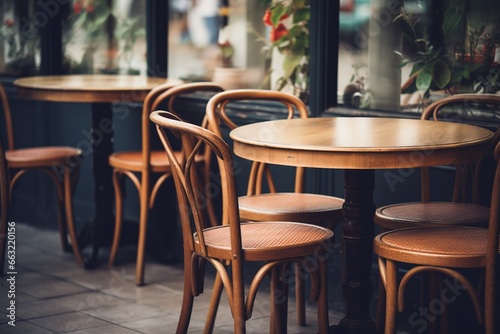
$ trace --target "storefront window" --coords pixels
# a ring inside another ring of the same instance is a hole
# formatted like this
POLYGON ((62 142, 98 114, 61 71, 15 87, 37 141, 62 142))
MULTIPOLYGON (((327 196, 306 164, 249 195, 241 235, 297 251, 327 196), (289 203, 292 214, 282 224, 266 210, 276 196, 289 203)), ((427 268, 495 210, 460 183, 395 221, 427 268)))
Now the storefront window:
POLYGON ((15 76, 22 76, 35 74, 39 65, 39 47, 38 30, 33 26, 32 22, 37 18, 33 17, 36 13, 34 1, 25 1, 4 0, 0 2, 0 72, 2 75, 15 76))
POLYGON ((427 1, 414 0, 400 1, 376 0, 341 0, 340 5, 339 30, 339 75, 338 79, 339 95, 339 102, 346 106, 387 110, 400 110, 401 99, 400 86, 409 76, 410 67, 400 66, 403 60, 399 55, 408 50, 404 47, 408 44, 403 42, 403 36, 397 18, 403 8, 414 15, 420 22, 428 22, 427 1))
POLYGON ((73 0, 71 12, 63 23, 64 27, 63 44, 66 66, 70 73, 145 74, 146 70, 145 13, 145 0, 73 0))
POLYGON ((494 92, 500 90, 499 80, 500 42, 500 5, 498 1, 458 1, 454 0, 440 1, 407 0, 403 1, 381 0, 341 0, 340 5, 340 17, 339 72, 338 83, 340 100, 344 105, 364 108, 395 111, 420 110, 434 100, 440 98, 444 94, 494 92), (498 59, 494 61, 498 50, 498 59))
POLYGON ((212 80, 223 84, 225 88, 259 88, 265 77, 265 56, 262 51, 265 46, 258 37, 266 35, 266 28, 262 20, 266 7, 264 1, 234 0, 227 1, 219 0, 170 0, 169 17, 168 75, 190 81, 212 80))

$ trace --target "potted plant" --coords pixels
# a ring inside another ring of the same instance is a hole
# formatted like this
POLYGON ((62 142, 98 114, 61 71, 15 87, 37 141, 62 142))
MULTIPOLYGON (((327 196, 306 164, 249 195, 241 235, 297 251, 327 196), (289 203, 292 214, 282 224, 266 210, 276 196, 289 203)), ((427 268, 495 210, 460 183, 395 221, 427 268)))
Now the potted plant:
MULTIPOLYGON (((275 83, 276 90, 288 90, 295 95, 307 102, 309 97, 309 34, 310 4, 310 0, 292 0, 290 1, 269 1, 263 20, 266 25, 270 27, 269 39, 264 48, 268 59, 276 55, 280 55, 280 75, 275 83)), ((273 68, 272 64, 265 79, 270 83, 273 68)))
POLYGON ((127 68, 127 74, 136 75, 140 74, 140 70, 136 68, 133 68, 132 63, 133 56, 134 54, 133 49, 135 45, 138 38, 146 36, 145 29, 138 26, 139 17, 130 17, 119 21, 116 31, 117 36, 121 37, 120 53, 117 58, 117 60, 123 59, 125 61, 127 68))
POLYGON ((496 86, 498 81, 498 62, 494 62, 495 44, 500 43, 500 5, 494 2, 493 7, 485 6, 469 1, 447 0, 442 22, 442 42, 438 45, 433 45, 426 30, 421 21, 415 19, 411 12, 403 11, 394 19, 402 22, 401 28, 404 36, 412 42, 415 52, 409 55, 396 51, 402 58, 401 67, 412 65, 410 76, 402 88, 402 93, 412 93, 416 91, 420 92, 422 103, 429 98, 431 91, 441 90, 448 94, 463 92, 483 91, 490 92, 495 89, 483 89, 496 86))
MULTIPOLYGON (((74 22, 72 27, 73 31, 73 36, 77 36, 75 32, 80 30, 83 34, 82 38, 84 46, 83 54, 80 61, 72 69, 74 73, 94 73, 94 57, 96 52, 102 41, 107 38, 106 29, 106 25, 110 19, 113 20, 111 9, 105 1, 101 0, 75 0, 73 7, 73 16, 74 22)), ((108 56, 112 55, 112 50, 108 50, 108 56)), ((106 69, 111 71, 111 68, 106 69)))

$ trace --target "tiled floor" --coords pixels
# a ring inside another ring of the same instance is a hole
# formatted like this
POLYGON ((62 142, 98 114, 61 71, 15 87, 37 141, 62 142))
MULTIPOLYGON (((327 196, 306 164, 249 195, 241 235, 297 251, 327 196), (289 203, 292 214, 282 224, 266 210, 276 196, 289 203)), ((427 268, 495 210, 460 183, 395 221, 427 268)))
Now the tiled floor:
MULTIPOLYGON (((167 265, 148 259, 146 266, 146 286, 135 287, 135 246, 121 247, 117 264, 112 268, 107 266, 108 249, 104 248, 100 252, 98 268, 90 271, 77 267, 72 254, 61 252, 58 232, 38 229, 30 225, 16 223, 16 243, 15 286, 10 284, 10 274, 0 278, 0 333, 32 334, 37 333, 102 333, 107 334, 150 333, 175 334, 182 298, 183 269, 181 264, 167 265), (16 327, 9 325, 8 308, 11 302, 15 302, 16 327), (9 291, 15 292, 15 298, 9 291)), ((329 261, 329 296, 330 324, 337 324, 344 315, 344 303, 341 294, 341 254, 337 246, 329 261)), ((269 307, 268 282, 262 282, 252 317, 247 323, 247 333, 269 333, 269 307)), ((475 323, 472 308, 465 293, 452 304, 456 317, 451 318, 450 328, 461 330, 467 327, 467 333, 482 333, 475 323)), ((418 302, 408 304, 406 313, 399 316, 398 333, 418 333, 435 322, 426 322, 422 327, 422 314, 418 302)), ((206 281, 204 293, 195 299, 189 333, 201 333, 203 327, 212 285, 212 273, 206 281)), ((317 333, 315 303, 309 302, 307 308, 307 325, 300 327, 295 324, 294 302, 289 300, 288 333, 317 333)), ((233 333, 233 327, 227 300, 223 296, 216 322, 214 333, 233 333)), ((371 304, 371 316, 375 314, 378 269, 375 264, 371 272, 375 295, 371 304)), ((418 289, 412 289, 408 299, 415 301, 418 289)), ((339 236, 341 227, 334 232, 339 236)), ((295 296, 291 290, 290 297, 295 296)), ((251 271, 251 266, 245 269, 251 271)))
MULTIPOLYGON (((183 273, 182 265, 165 265, 149 260, 146 269, 147 286, 139 287, 134 286, 135 254, 135 247, 126 247, 120 250, 121 263, 110 269, 106 263, 107 256, 105 248, 100 254, 100 265, 96 270, 88 271, 77 267, 71 254, 66 254, 61 251, 57 232, 37 229, 29 225, 16 223, 16 254, 15 297, 9 296, 10 285, 8 281, 9 276, 2 278, 0 285, 0 333, 110 333, 174 333, 181 305, 183 273), (11 301, 15 301, 16 327, 8 325, 7 308, 11 301)), ((269 297, 263 285, 252 318, 247 324, 247 333, 266 333, 269 328, 269 297)), ((204 322, 212 281, 207 279, 205 293, 196 299, 189 333, 200 333, 204 322)), ((316 333, 316 317, 314 304, 308 305, 307 317, 308 325, 303 327, 295 326, 294 302, 290 300, 288 333, 316 333)), ((224 298, 217 317, 215 333, 232 333, 232 320, 227 304, 227 299, 224 298)), ((342 300, 330 302, 330 323, 338 323, 341 316, 342 300)))

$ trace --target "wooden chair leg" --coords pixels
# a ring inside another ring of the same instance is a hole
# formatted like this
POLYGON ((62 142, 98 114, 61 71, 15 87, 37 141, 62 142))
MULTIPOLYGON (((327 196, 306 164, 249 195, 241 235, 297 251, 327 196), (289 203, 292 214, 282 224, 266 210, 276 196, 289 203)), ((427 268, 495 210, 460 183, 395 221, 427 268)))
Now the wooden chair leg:
POLYGON ((214 326, 217 313, 220 302, 223 286, 221 276, 218 274, 216 274, 212 294, 208 311, 205 326, 204 333, 207 334, 212 333, 214 326))
POLYGON ((113 173, 113 180, 115 196, 115 227, 113 241, 112 246, 110 251, 109 264, 111 266, 113 265, 116 258, 116 255, 119 247, 122 227, 123 213, 123 196, 121 186, 120 184, 121 180, 121 173, 115 170, 113 173))
MULTIPOLYGON (((63 252, 70 252, 72 248, 71 247, 68 241, 68 223, 66 218, 64 198, 61 198, 59 194, 58 197, 57 210, 58 220, 59 234, 62 248, 63 252)), ((60 188, 60 192, 62 193, 63 184, 56 185, 60 188)))
MULTIPOLYGON (((58 228, 61 245, 63 252, 71 252, 71 247, 68 241, 68 228, 67 230, 68 223, 66 217, 66 208, 65 197, 64 190, 65 192, 65 187, 64 183, 66 182, 64 177, 64 175, 62 179, 55 173, 50 169, 41 169, 51 178, 54 184, 56 192, 57 198, 57 208, 58 228)), ((72 190, 75 183, 71 182, 70 187, 72 190)), ((64 173, 70 173, 69 169, 65 169, 64 173)))
POLYGON ((329 325, 328 302, 328 292, 327 269, 327 264, 326 260, 322 261, 319 261, 319 282, 320 286, 319 297, 317 302, 318 324, 318 330, 320 334, 327 334, 329 331, 329 325))
MULTIPOLYGON (((428 290, 429 298, 427 302, 426 300, 426 305, 428 305, 434 300, 439 297, 439 274, 436 272, 430 272, 428 273, 429 279, 429 292, 428 290)), ((431 334, 434 334, 441 333, 440 322, 437 318, 433 321, 430 321, 429 327, 430 331, 431 334)), ((440 315, 436 315, 436 317, 440 317, 440 315)))
MULTIPOLYGON (((449 333, 449 308, 447 304, 445 303, 443 311, 440 316, 440 331, 438 331, 442 334, 446 334, 449 333)), ((441 292, 442 292, 444 288, 444 284, 443 283, 445 278, 441 274, 437 273, 438 284, 439 290, 435 291, 434 298, 441 298, 441 292)))
POLYGON ((141 194, 140 205, 140 210, 139 233, 139 237, 137 249, 136 274, 135 282, 138 287, 144 284, 145 267, 145 254, 147 231, 147 223, 149 207, 149 198, 145 194, 141 194))
POLYGON ((386 276, 387 281, 386 284, 386 300, 385 323, 385 334, 396 334, 397 303, 397 292, 398 288, 397 279, 397 267, 394 261, 386 260, 386 269, 387 271, 386 276))
POLYGON ((287 297, 284 284, 280 279, 282 266, 277 264, 271 271, 271 284, 270 291, 271 303, 272 315, 271 319, 274 319, 271 324, 270 328, 274 327, 274 332, 279 334, 287 332, 287 297))
POLYGON ((189 325, 193 307, 194 297, 192 292, 191 281, 192 276, 191 269, 191 260, 189 256, 184 256, 184 274, 183 297, 181 311, 177 325, 176 334, 182 334, 187 333, 189 325))
POLYGON ((75 257, 78 264, 83 268, 85 264, 78 245, 76 232, 74 224, 73 203, 72 197, 73 193, 72 186, 70 169, 66 167, 64 174, 64 178, 63 182, 64 186, 64 198, 66 210, 66 218, 67 226, 71 242, 71 245, 73 249, 73 253, 75 257))
POLYGON ((305 299, 305 283, 302 277, 301 272, 301 268, 299 265, 295 265, 295 277, 296 299, 297 319, 297 323, 299 326, 303 326, 306 324, 305 299))
POLYGON ((382 333, 384 328, 385 320, 386 294, 384 285, 381 279, 379 277, 378 292, 375 321, 376 328, 379 333, 382 333))
POLYGON ((500 298, 500 292, 499 294, 500 286, 500 275, 495 273, 499 273, 500 271, 495 270, 500 268, 500 263, 497 262, 497 267, 490 271, 485 274, 485 291, 487 291, 484 296, 485 300, 484 305, 484 314, 485 334, 492 334, 498 332, 499 320, 498 314, 500 298))

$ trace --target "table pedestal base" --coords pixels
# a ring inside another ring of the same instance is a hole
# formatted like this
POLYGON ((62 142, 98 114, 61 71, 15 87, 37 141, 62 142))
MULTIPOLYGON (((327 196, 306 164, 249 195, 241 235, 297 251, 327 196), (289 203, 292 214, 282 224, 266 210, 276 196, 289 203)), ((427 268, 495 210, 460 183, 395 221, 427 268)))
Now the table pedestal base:
POLYGON ((113 205, 112 169, 108 162, 108 157, 113 153, 113 132, 111 103, 92 103, 92 127, 91 132, 92 156, 92 169, 94 180, 94 192, 95 214, 93 221, 88 224, 80 235, 82 252, 85 262, 85 269, 94 269, 97 265, 97 259, 100 246, 106 243, 104 238, 112 238, 114 226, 114 219, 112 211, 113 205))
POLYGON ((372 283, 370 279, 370 273, 372 265, 372 248, 374 233, 373 217, 375 212, 375 206, 373 202, 374 176, 374 170, 356 170, 346 169, 345 174, 345 199, 343 210, 345 220, 343 227, 343 255, 344 267, 342 286, 343 296, 346 301, 346 314, 339 324, 331 328, 332 333, 348 333, 361 334, 376 333, 375 323, 369 316, 370 301, 372 294, 372 283))

